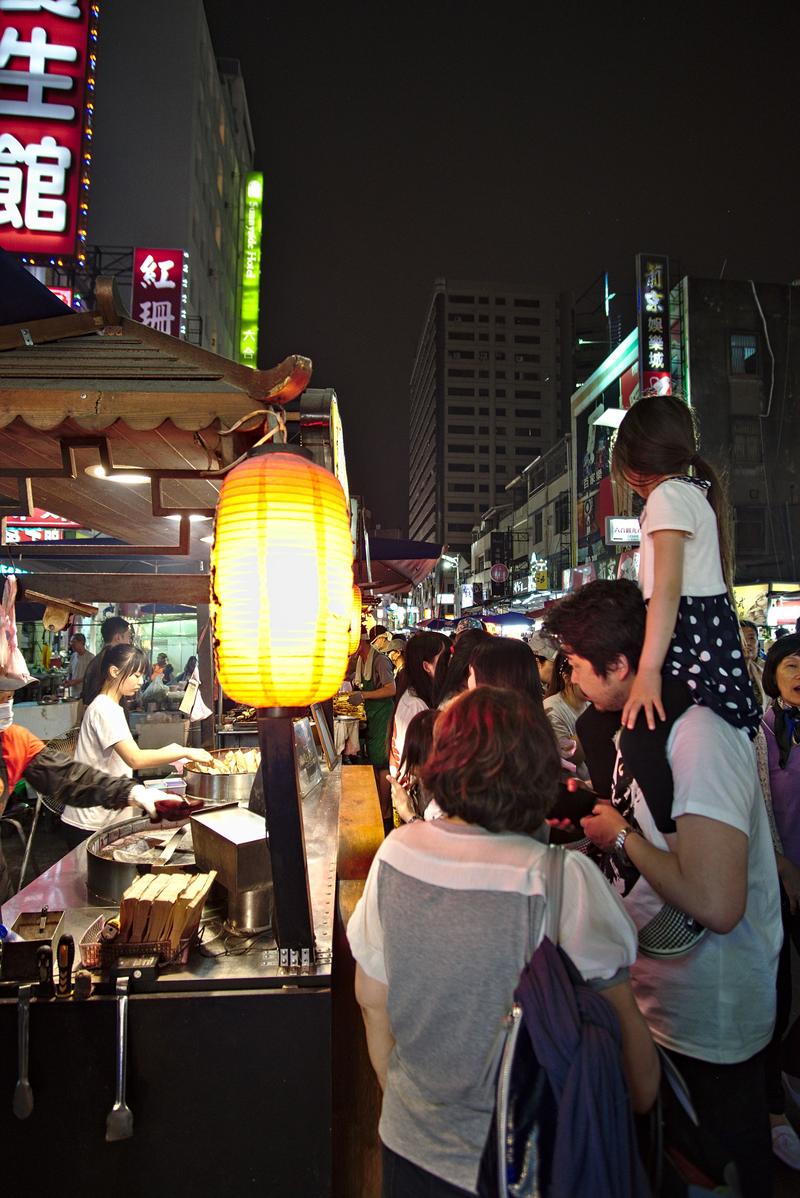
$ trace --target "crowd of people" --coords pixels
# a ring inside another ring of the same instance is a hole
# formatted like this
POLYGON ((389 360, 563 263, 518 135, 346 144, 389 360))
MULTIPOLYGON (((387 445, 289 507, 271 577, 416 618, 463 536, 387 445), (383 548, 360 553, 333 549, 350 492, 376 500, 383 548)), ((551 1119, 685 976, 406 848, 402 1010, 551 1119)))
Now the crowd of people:
MULTIPOLYGON (((611 1006, 619 1028, 619 1053, 644 1155, 651 1153, 655 1096, 665 1150, 660 1193, 683 1194, 691 1183, 747 1196, 771 1194, 774 1157, 800 1171, 800 1141, 787 1114, 787 1098, 800 1103, 800 1020, 792 1026, 792 944, 800 948, 800 634, 778 637, 762 660, 757 628, 735 617, 725 494, 713 466, 700 456, 692 412, 678 397, 646 397, 633 406, 618 429, 612 466, 615 477, 643 498, 640 580, 593 581, 554 605, 530 643, 496 638, 465 621, 452 642, 430 631, 412 636, 405 645, 405 668, 379 688, 395 709, 386 715, 386 758, 395 826, 378 851, 348 930, 370 1057, 383 1092, 380 1128, 385 1196, 486 1194, 484 1168, 497 1100, 497 1077, 507 1019, 522 970, 544 938, 548 844, 564 844, 565 869, 558 940, 583 980, 611 1006)), ((580 1102, 580 1086, 559 1098, 562 1106, 580 1102)))

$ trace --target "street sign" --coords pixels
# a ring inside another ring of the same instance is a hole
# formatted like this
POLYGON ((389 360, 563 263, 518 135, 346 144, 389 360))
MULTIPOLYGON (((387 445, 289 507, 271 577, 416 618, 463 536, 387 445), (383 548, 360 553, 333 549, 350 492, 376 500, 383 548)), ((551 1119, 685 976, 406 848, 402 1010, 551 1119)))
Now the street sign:
POLYGON ((490 570, 490 577, 493 582, 498 583, 502 583, 506 582, 509 576, 509 569, 504 563, 494 563, 490 570))

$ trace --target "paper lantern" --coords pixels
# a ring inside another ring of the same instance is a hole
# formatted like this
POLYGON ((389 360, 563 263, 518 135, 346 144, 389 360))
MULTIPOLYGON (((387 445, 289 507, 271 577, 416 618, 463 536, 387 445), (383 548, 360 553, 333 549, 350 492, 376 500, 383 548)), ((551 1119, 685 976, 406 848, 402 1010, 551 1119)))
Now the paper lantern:
POLYGON ((233 700, 257 707, 302 707, 331 697, 338 689, 347 666, 352 603, 352 546, 347 506, 342 488, 333 474, 309 460, 305 454, 282 446, 258 451, 228 473, 223 483, 216 516, 212 560, 212 602, 217 670, 222 687, 233 700))
POLYGON ((362 598, 360 588, 354 584, 352 588, 352 606, 350 632, 349 647, 349 651, 351 655, 356 652, 360 643, 362 619, 362 598))

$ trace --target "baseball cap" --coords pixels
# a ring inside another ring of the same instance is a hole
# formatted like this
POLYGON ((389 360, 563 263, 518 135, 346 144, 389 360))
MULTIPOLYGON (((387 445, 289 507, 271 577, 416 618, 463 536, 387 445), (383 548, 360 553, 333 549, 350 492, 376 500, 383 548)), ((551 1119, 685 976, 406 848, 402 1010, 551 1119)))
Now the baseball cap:
POLYGON ((533 653, 537 656, 542 657, 550 661, 554 661, 559 651, 558 646, 546 633, 539 631, 532 634, 528 640, 528 644, 533 653))

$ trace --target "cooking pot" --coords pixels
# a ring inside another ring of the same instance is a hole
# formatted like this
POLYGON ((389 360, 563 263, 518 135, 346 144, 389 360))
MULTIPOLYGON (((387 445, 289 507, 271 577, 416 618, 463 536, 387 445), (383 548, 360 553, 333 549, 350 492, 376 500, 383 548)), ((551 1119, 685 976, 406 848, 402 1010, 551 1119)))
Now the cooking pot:
MULTIPOLYGON (((193 762, 189 762, 184 768, 183 775, 186 785, 187 796, 203 798, 209 802, 236 802, 243 805, 247 805, 257 771, 237 774, 209 773, 199 770, 193 762)), ((212 753, 212 757, 221 758, 230 750, 220 750, 212 753)))
POLYGON ((87 888, 95 899, 113 904, 119 903, 123 893, 139 874, 151 872, 151 863, 120 862, 101 856, 98 850, 134 832, 149 832, 159 829, 177 830, 189 820, 152 822, 144 812, 141 816, 116 823, 94 834, 87 842, 87 888))

